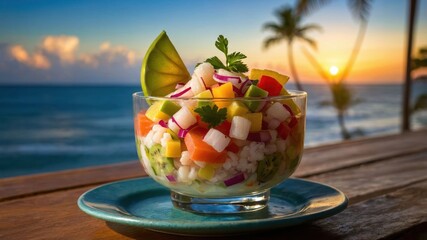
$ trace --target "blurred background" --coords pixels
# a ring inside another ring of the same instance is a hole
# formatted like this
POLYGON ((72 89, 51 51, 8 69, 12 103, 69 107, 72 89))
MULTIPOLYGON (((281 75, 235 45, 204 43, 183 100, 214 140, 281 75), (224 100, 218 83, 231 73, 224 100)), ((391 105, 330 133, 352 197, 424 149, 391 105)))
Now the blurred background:
POLYGON ((142 59, 150 44, 162 30, 166 31, 191 73, 196 63, 218 54, 213 42, 221 34, 228 38, 231 51, 239 51, 247 55, 246 62, 250 68, 265 68, 278 71, 291 77, 285 88, 307 90, 309 97, 307 118, 306 147, 351 139, 397 133, 407 129, 415 130, 427 127, 427 0, 408 1, 360 0, 277 0, 255 1, 226 0, 212 1, 205 0, 112 1, 23 1, 1 0, 0 5, 0 177, 4 177, 45 172, 133 160, 137 159, 134 143, 131 93, 141 91, 139 77, 142 59), (412 90, 405 110, 405 86, 412 90), (408 30, 413 16, 413 32, 408 30))

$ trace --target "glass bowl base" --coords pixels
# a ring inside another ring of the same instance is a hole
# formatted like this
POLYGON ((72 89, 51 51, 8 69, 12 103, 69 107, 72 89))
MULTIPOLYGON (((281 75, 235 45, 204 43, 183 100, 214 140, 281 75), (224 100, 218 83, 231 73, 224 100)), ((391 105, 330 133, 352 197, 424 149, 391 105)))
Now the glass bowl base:
POLYGON ((174 206, 179 209, 192 212, 204 214, 231 214, 252 212, 263 209, 267 206, 268 201, 270 197, 270 191, 268 190, 257 194, 234 197, 216 198, 201 198, 190 196, 185 195, 171 190, 171 199, 174 206))

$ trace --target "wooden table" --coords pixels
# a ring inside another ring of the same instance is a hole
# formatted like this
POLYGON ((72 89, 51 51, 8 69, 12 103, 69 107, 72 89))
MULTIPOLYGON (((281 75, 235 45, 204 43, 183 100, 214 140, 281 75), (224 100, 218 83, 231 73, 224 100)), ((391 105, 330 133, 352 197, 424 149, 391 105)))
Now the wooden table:
MULTIPOLYGON (((349 207, 335 216, 300 225, 238 238, 244 239, 406 239, 427 239, 427 130, 402 134, 357 140, 306 149, 302 163, 294 176, 308 179, 332 185, 343 191, 349 198, 349 207)), ((100 184, 117 180, 145 176, 137 160, 126 163, 65 171, 46 174, 0 179, 0 239, 134 239, 198 239, 189 237, 177 236, 153 232, 143 229, 137 229, 111 224, 94 218, 80 211, 76 203, 79 196, 86 191, 100 184)))

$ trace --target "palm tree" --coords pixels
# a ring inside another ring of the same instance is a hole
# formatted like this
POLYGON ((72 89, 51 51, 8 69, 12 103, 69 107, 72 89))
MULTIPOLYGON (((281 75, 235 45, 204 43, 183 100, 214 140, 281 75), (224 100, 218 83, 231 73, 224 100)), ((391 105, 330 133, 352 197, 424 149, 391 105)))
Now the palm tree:
POLYGON ((411 58, 413 42, 413 32, 414 30, 417 0, 411 0, 410 2, 408 26, 406 61, 405 82, 403 91, 402 108, 402 122, 401 131, 410 131, 410 107, 411 85, 412 80, 411 75, 411 58))
MULTIPOLYGON (((371 7, 373 0, 348 0, 348 4, 352 13, 356 20, 360 22, 358 34, 355 42, 350 56, 346 64, 340 77, 340 80, 346 79, 352 68, 355 62, 360 51, 360 49, 363 43, 367 28, 368 20, 370 12, 371 7)), ((299 0, 296 9, 299 14, 308 14, 322 6, 332 1, 330 0, 299 0)))
POLYGON ((355 98, 351 91, 342 79, 338 80, 334 79, 331 79, 330 75, 325 71, 317 60, 310 54, 303 49, 305 54, 309 61, 315 68, 319 74, 327 83, 332 95, 332 101, 323 101, 319 104, 322 106, 331 106, 335 108, 337 113, 337 119, 340 127, 341 135, 343 139, 350 139, 352 135, 347 129, 345 125, 345 117, 347 113, 351 106, 355 105, 361 101, 355 98))
MULTIPOLYGON (((331 81, 328 74, 324 71, 322 66, 316 60, 308 51, 304 51, 306 56, 319 73, 327 82, 332 95, 332 102, 325 102, 321 105, 331 105, 336 109, 338 122, 340 126, 343 139, 348 139, 352 136, 346 128, 344 121, 346 113, 351 106, 352 106, 359 102, 354 97, 351 91, 344 82, 351 70, 356 60, 359 53, 366 33, 368 21, 372 0, 348 0, 350 8, 355 18, 360 22, 358 34, 350 56, 344 68, 337 81, 331 81)), ((332 0, 299 0, 296 9, 299 14, 307 14, 330 2, 332 0)))
POLYGON ((273 44, 276 44, 282 41, 286 41, 288 46, 288 59, 291 73, 295 81, 298 90, 303 90, 295 67, 293 49, 293 45, 294 41, 299 40, 303 41, 308 44, 315 49, 316 47, 316 42, 312 39, 306 36, 307 32, 314 30, 321 30, 321 27, 315 24, 310 24, 302 25, 301 21, 303 15, 296 13, 295 9, 289 6, 286 6, 275 13, 278 19, 278 22, 269 22, 264 25, 264 30, 270 30, 273 34, 273 36, 268 37, 264 42, 265 49, 269 47, 273 44))

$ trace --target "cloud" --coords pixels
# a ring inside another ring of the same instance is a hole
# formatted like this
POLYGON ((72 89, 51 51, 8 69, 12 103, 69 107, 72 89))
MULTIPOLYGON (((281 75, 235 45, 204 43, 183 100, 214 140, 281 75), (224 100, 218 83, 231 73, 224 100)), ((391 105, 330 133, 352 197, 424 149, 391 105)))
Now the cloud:
POLYGON ((133 83, 137 84, 139 80, 139 64, 136 63, 141 59, 137 56, 136 52, 123 45, 114 45, 107 41, 101 43, 98 48, 91 52, 79 52, 80 40, 77 36, 70 36, 64 35, 56 36, 50 35, 44 37, 40 43, 36 44, 33 51, 26 50, 23 46, 18 44, 0 43, 0 84, 9 83, 39 83, 48 84, 52 83, 56 84, 87 83, 133 83))
POLYGON ((45 52, 50 53, 59 57, 60 61, 65 64, 73 63, 75 61, 75 57, 76 51, 79 45, 79 38, 75 36, 68 36, 63 35, 59 36, 45 36, 42 42, 42 48, 45 52))
POLYGON ((50 68, 51 64, 49 60, 40 52, 35 52, 34 54, 30 55, 22 46, 18 45, 13 45, 9 47, 9 52, 10 56, 19 62, 37 69, 46 69, 50 68))

